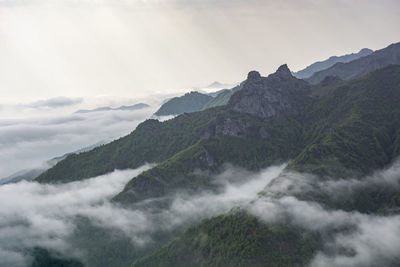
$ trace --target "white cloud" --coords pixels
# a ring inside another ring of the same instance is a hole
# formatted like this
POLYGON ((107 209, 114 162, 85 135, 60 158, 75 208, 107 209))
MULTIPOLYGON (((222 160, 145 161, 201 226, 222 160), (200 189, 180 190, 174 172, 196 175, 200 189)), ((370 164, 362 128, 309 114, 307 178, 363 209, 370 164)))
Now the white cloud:
POLYGON ((61 115, 33 118, 10 120, 0 120, 0 162, 8 162, 0 166, 0 177, 2 178, 20 170, 40 167, 45 161, 103 141, 110 141, 128 134, 135 129, 139 123, 152 116, 155 108, 145 108, 147 109, 132 111, 111 111, 81 114, 61 115))
POLYGON ((398 262, 400 253, 400 244, 397 237, 400 233, 400 215, 363 214, 357 211, 346 211, 323 206, 319 203, 310 200, 306 201, 297 199, 296 195, 312 196, 313 193, 324 193, 324 197, 332 200, 345 202, 355 197, 358 192, 362 192, 370 188, 377 190, 389 187, 395 190, 400 188, 400 161, 397 161, 387 169, 378 171, 369 176, 358 179, 336 180, 322 180, 318 177, 313 175, 293 173, 285 173, 273 181, 264 189, 263 194, 253 204, 246 206, 250 212, 268 223, 283 223, 302 228, 306 230, 319 233, 326 238, 325 242, 310 264, 314 267, 325 266, 384 266, 398 262))
POLYGON ((77 105, 82 103, 83 102, 83 98, 76 98, 60 97, 57 97, 48 99, 44 100, 41 100, 24 105, 31 108, 57 108, 61 107, 77 105))
POLYGON ((38 246, 51 249, 70 256, 84 257, 85 248, 79 247, 75 249, 70 242, 76 226, 75 221, 78 215, 89 218, 92 223, 109 230, 116 229, 124 232, 136 246, 143 246, 152 240, 152 234, 158 231, 170 231, 180 226, 198 222, 204 218, 226 212, 236 205, 244 205, 255 197, 259 189, 267 184, 283 170, 284 166, 269 168, 257 175, 252 175, 239 169, 228 169, 222 174, 214 178, 216 183, 220 185, 220 192, 204 192, 194 195, 183 192, 173 196, 171 205, 164 209, 158 209, 124 208, 109 201, 113 196, 117 194, 130 179, 150 167, 146 166, 135 170, 116 171, 112 173, 83 181, 60 185, 44 185, 33 182, 23 182, 15 184, 0 186, 0 253, 3 257, 0 266, 22 264, 30 261, 21 251, 38 246))

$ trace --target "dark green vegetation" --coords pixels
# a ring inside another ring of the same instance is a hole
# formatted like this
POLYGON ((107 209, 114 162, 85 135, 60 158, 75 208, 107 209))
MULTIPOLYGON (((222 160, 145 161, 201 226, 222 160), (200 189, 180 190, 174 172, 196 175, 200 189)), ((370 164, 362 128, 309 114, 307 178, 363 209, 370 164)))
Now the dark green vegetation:
POLYGON ((159 250, 133 263, 131 267, 152 266, 213 266, 217 267, 224 266, 228 267, 239 266, 304 266, 312 257, 320 244, 318 238, 311 234, 305 234, 293 228, 286 227, 282 225, 267 225, 261 222, 255 217, 240 211, 234 211, 227 215, 222 215, 211 219, 205 220, 198 226, 187 229, 184 233, 159 250))
POLYGON ((160 116, 177 115, 185 113, 189 113, 199 111, 203 109, 204 105, 214 98, 208 95, 195 92, 190 92, 181 97, 177 97, 173 98, 165 103, 160 108, 154 115, 160 116))
POLYGON ((369 49, 365 48, 361 49, 358 53, 354 53, 342 56, 333 56, 326 60, 317 62, 312 64, 304 69, 294 73, 293 74, 296 78, 301 79, 305 79, 310 77, 315 73, 329 68, 337 63, 346 63, 360 58, 371 54, 373 51, 369 49))
POLYGON ((202 109, 204 110, 210 108, 220 106, 222 106, 227 105, 232 95, 238 91, 242 88, 243 84, 241 84, 229 90, 224 90, 224 91, 220 93, 204 105, 202 109))
POLYGON ((311 77, 306 79, 309 83, 316 84, 322 81, 328 76, 336 76, 343 80, 348 80, 358 78, 377 69, 385 67, 391 64, 400 64, 400 43, 396 43, 391 45, 384 49, 378 50, 371 54, 349 62, 347 63, 338 63, 327 69, 314 73, 311 77))
POLYGON ((54 254, 52 254, 47 250, 39 248, 35 248, 33 252, 33 257, 34 259, 31 265, 31 267, 83 267, 84 265, 78 261, 73 259, 66 259, 60 255, 54 254))
MULTIPOLYGON (((194 191, 215 188, 210 181, 212 175, 220 172, 226 162, 250 170, 259 170, 273 164, 292 160, 287 169, 316 174, 323 179, 361 177, 390 164, 400 155, 400 65, 391 65, 356 79, 344 81, 329 77, 317 85, 311 85, 292 76, 286 66, 280 67, 277 72, 267 77, 261 77, 257 72, 251 72, 240 90, 231 97, 227 105, 208 109, 204 111, 181 115, 174 119, 162 123, 155 120, 148 120, 127 136, 91 151, 69 156, 39 177, 37 181, 55 183, 79 180, 103 174, 116 169, 135 168, 147 162, 156 162, 157 166, 132 179, 114 199, 128 207, 142 200, 170 196, 180 190, 194 191)), ((319 237, 287 225, 265 225, 252 216, 239 212, 213 218, 189 229, 165 246, 136 261, 134 266, 297 266, 305 266, 319 247, 319 237)), ((370 213, 398 212, 400 192, 394 188, 383 188, 359 190, 351 200, 334 201, 324 194, 299 195, 299 199, 316 200, 325 207, 370 213)), ((358 77, 365 70, 371 71, 378 66, 374 63, 371 68, 367 66, 354 77, 358 77)), ((364 60, 371 56, 381 55, 382 50, 358 60, 364 60)), ((386 49, 394 49, 395 45, 386 49)))

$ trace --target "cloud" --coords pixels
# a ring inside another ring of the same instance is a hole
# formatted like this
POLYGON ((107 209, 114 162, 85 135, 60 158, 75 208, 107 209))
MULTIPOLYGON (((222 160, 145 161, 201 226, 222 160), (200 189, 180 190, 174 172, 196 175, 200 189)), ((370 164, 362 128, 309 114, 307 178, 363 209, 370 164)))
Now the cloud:
MULTIPOLYGON (((72 251, 66 239, 74 230, 73 220, 75 216, 89 214, 94 217, 109 220, 108 215, 109 202, 103 204, 121 190, 127 181, 141 172, 149 168, 149 166, 145 166, 135 170, 116 171, 110 174, 101 176, 97 178, 84 181, 57 186, 39 184, 34 182, 30 183, 26 182, 1 186, 0 191, 0 255, 3 255, 0 266, 15 266, 27 264, 29 260, 21 251, 38 246, 51 249, 65 253, 72 251), (96 216, 95 211, 100 212, 96 216)), ((115 224, 119 221, 110 220, 115 224)), ((119 217, 124 216, 120 213, 119 217)))
POLYGON ((8 162, 0 167, 0 177, 4 177, 21 170, 40 167, 42 163, 50 159, 94 144, 100 142, 109 141, 128 134, 135 129, 138 124, 151 116, 154 112, 154 108, 145 108, 147 109, 132 111, 116 111, 100 112, 84 114, 58 115, 47 117, 7 120, 0 120, 0 162, 8 162))
MULTIPOLYGON (((334 195, 335 190, 348 187, 384 186, 386 183, 395 184, 400 180, 399 170, 400 164, 396 163, 389 168, 358 180, 319 181, 316 176, 283 172, 285 165, 268 168, 258 173, 251 173, 228 165, 224 172, 212 178, 216 190, 190 194, 184 191, 158 199, 148 199, 129 207, 124 207, 109 201, 113 196, 122 190, 123 186, 133 177, 151 166, 146 166, 136 170, 116 171, 112 173, 87 180, 63 185, 45 185, 24 182, 0 187, 0 239, 8 242, 0 242, 0 253, 10 263, 29 261, 29 257, 20 253, 21 248, 44 247, 81 258, 84 262, 88 261, 85 244, 75 243, 77 222, 78 217, 87 218, 90 223, 108 233, 122 233, 123 238, 129 238, 133 250, 151 245, 160 232, 171 232, 199 222, 203 219, 227 212, 234 207, 242 207, 268 224, 282 223, 320 234, 324 243, 309 264, 314 267, 321 266, 385 266, 397 261, 400 254, 400 244, 397 239, 400 233, 400 215, 365 214, 355 210, 347 211, 326 207, 312 200, 301 200, 295 196, 300 192, 310 192, 312 183, 324 185, 326 191, 334 195), (168 205, 161 208, 151 204, 166 200, 168 205), (266 186, 262 195, 258 193, 266 186)), ((341 192, 342 196, 351 197, 354 191, 341 192)), ((120 242, 118 235, 114 234, 113 241, 106 242, 120 242)), ((99 253, 106 252, 90 247, 99 253)))
POLYGON ((56 97, 54 98, 47 99, 45 100, 41 100, 24 105, 27 107, 34 108, 56 108, 70 106, 81 104, 83 102, 83 98, 76 98, 60 97, 56 97))
POLYGON ((384 170, 378 171, 369 176, 358 179, 336 180, 323 180, 314 175, 291 173, 285 172, 269 184, 257 200, 247 207, 248 211, 260 218, 267 223, 283 223, 301 228, 307 231, 318 233, 324 238, 324 244, 311 263, 312 267, 325 266, 386 266, 399 261, 400 247, 397 237, 400 233, 400 216, 395 213, 391 215, 361 213, 355 209, 348 211, 335 208, 338 202, 348 203, 361 192, 367 192, 372 189, 385 194, 388 187, 398 191, 400 179, 400 161, 396 161, 393 165, 384 170), (324 205, 311 199, 317 194, 323 194, 325 198, 323 203, 333 201, 333 206, 324 205), (301 200, 304 196, 310 200, 301 200))
POLYGON ((201 219, 229 211, 234 206, 244 204, 255 198, 259 189, 267 184, 282 171, 285 165, 269 168, 256 175, 251 175, 243 170, 229 168, 222 174, 213 178, 215 183, 220 186, 220 192, 203 192, 195 195, 182 192, 171 197, 172 201, 170 205, 164 209, 137 208, 125 208, 111 202, 110 199, 119 192, 128 181, 152 165, 148 165, 134 170, 118 171, 83 181, 60 185, 44 185, 33 182, 23 182, 15 184, 0 186, 0 253, 3 257, 0 266, 12 266, 28 264, 30 259, 22 251, 39 246, 60 252, 64 255, 80 257, 85 261, 85 250, 90 248, 81 247, 74 242, 74 232, 77 226, 75 221, 79 217, 85 217, 94 225, 110 232, 114 230, 122 231, 124 235, 130 238, 133 246, 142 247, 152 242, 153 234, 163 231, 175 230, 180 226, 199 222, 201 219), (251 177, 244 181, 243 177, 251 177))

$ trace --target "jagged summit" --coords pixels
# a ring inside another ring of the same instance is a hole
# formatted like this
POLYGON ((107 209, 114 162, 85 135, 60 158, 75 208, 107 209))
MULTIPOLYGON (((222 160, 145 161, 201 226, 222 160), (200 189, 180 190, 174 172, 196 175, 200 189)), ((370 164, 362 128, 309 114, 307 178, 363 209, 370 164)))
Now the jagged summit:
POLYGON ((281 65, 277 70, 276 73, 283 74, 290 74, 288 75, 292 76, 291 73, 290 69, 288 68, 287 64, 285 64, 281 65))
POLYGON ((302 80, 299 80, 292 76, 291 72, 286 64, 280 66, 276 72, 267 77, 263 77, 256 71, 251 71, 241 90, 235 93, 231 98, 228 105, 235 111, 247 113, 263 119, 278 116, 284 113, 297 113, 298 109, 298 103, 297 98, 303 95, 304 89, 308 88, 308 84, 302 80))
POLYGON ((248 74, 247 80, 260 80, 261 78, 261 76, 259 72, 257 71, 250 71, 248 74))
POLYGON ((283 64, 278 68, 276 72, 270 75, 269 76, 269 77, 273 77, 278 78, 284 80, 294 78, 294 77, 291 72, 287 65, 288 64, 283 64))

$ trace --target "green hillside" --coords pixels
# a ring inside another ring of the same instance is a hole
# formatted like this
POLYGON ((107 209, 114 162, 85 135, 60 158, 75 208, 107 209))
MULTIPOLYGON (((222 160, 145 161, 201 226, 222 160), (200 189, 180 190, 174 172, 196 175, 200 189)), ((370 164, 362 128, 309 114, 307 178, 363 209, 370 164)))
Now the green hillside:
POLYGON ((155 115, 160 116, 177 115, 185 113, 189 113, 199 111, 203 109, 204 105, 213 99, 211 96, 197 92, 191 92, 179 97, 175 97, 163 104, 155 114, 155 115))
POLYGON ((186 266, 213 266, 217 267, 224 266, 228 267, 239 266, 274 266, 279 267, 288 266, 303 266, 308 263, 316 251, 319 241, 317 236, 310 234, 304 234, 293 228, 286 227, 282 225, 267 225, 261 222, 255 217, 240 211, 235 211, 230 214, 218 216, 212 219, 204 220, 199 226, 189 228, 180 236, 161 249, 133 263, 131 267, 152 266, 163 267, 186 266))
MULTIPOLYGON (((390 66, 357 80, 332 87, 323 99, 318 99, 307 108, 303 122, 307 130, 303 131, 306 144, 301 152, 287 168, 319 174, 319 178, 335 180, 340 177, 358 177, 388 165, 399 155, 400 109, 397 104, 400 99, 400 66, 390 66)), ((324 250, 320 240, 340 231, 349 232, 349 226, 341 230, 336 229, 331 232, 320 233, 298 228, 290 224, 290 220, 275 224, 265 224, 254 217, 243 212, 234 212, 206 220, 196 226, 190 228, 163 247, 134 262, 131 266, 296 266, 307 266, 318 251, 324 250)), ((351 212, 357 211, 368 214, 388 214, 388 212, 398 214, 400 205, 400 188, 384 183, 366 187, 359 187, 352 190, 350 198, 332 198, 316 185, 294 196, 300 199, 312 201, 331 209, 345 210, 351 212)), ((397 262, 390 259, 386 266, 398 266, 397 262)))
POLYGON ((232 95, 241 89, 243 85, 241 84, 229 90, 227 90, 219 94, 208 102, 203 106, 202 110, 208 109, 214 107, 227 105, 232 95))
MULTIPOLYGON (((279 163, 291 161, 286 169, 316 174, 322 180, 345 178, 359 178, 391 164, 400 153, 400 66, 392 65, 351 81, 326 80, 320 84, 312 86, 291 76, 286 66, 282 66, 277 72, 267 77, 261 77, 257 72, 251 72, 242 89, 232 97, 227 105, 198 112, 181 115, 174 119, 163 122, 148 120, 127 136, 88 152, 70 156, 39 177, 38 181, 56 183, 83 179, 111 171, 116 168, 135 168, 146 162, 154 162, 158 165, 132 179, 113 200, 128 207, 147 199, 158 199, 162 202, 153 202, 160 208, 167 206, 169 197, 183 189, 188 192, 219 189, 210 181, 213 175, 221 172, 227 163, 255 171, 279 163)), ((320 247, 319 234, 299 229, 289 224, 266 225, 251 215, 240 212, 217 216, 187 230, 175 239, 166 244, 167 238, 159 242, 156 247, 164 246, 145 256, 138 254, 133 266, 222 266, 306 266, 320 247)), ((400 190, 394 187, 382 186, 355 190, 352 199, 333 199, 316 186, 309 191, 294 195, 299 199, 314 201, 327 208, 378 214, 398 211, 400 206, 400 190)), ((174 229, 177 234, 185 229, 174 229)))

